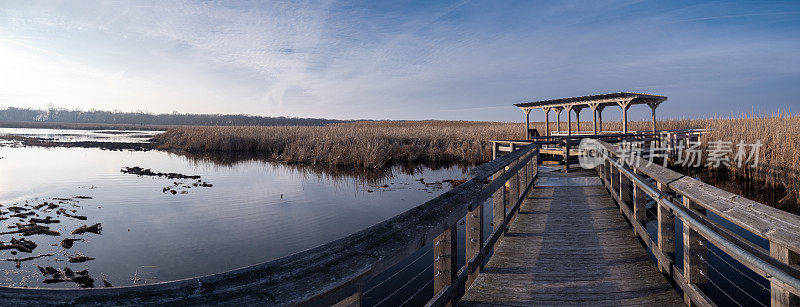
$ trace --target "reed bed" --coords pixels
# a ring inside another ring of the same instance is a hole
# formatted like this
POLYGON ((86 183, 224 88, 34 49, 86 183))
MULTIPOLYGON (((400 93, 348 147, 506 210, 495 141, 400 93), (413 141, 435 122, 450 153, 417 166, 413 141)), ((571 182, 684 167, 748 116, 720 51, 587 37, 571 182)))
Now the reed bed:
MULTIPOLYGON (((184 126, 171 128, 153 139, 161 149, 177 149, 195 152, 204 151, 243 151, 260 152, 273 159, 288 162, 371 167, 376 169, 397 162, 454 162, 481 163, 491 160, 491 148, 488 140, 503 140, 524 139, 524 123, 456 121, 363 121, 357 122, 333 124, 319 127, 301 126, 184 126)), ((668 120, 659 122, 659 129, 677 129, 702 128, 703 121, 683 120, 668 120)), ((630 129, 650 130, 650 122, 630 122, 630 129)), ((530 126, 544 133, 544 122, 533 122, 530 126)), ((604 123, 604 129, 621 129, 620 123, 604 123)), ((591 122, 581 122, 582 130, 591 129, 591 122)), ((551 122, 551 129, 556 129, 556 124, 551 122)), ((562 128, 566 130, 566 123, 562 123, 562 128)), ((573 129, 578 125, 573 122, 573 129)))
POLYGON ((727 118, 717 118, 710 120, 707 128, 711 129, 710 133, 703 137, 707 140, 721 140, 733 142, 733 156, 738 151, 737 144, 740 140, 746 144, 752 144, 758 141, 762 144, 758 154, 758 166, 746 163, 739 167, 733 162, 730 169, 738 175, 761 182, 784 187, 789 192, 780 203, 800 203, 800 115, 787 113, 778 113, 767 116, 759 116, 743 114, 739 116, 727 118))
MULTIPOLYGON (((523 139, 524 123, 453 121, 364 121, 315 127, 309 126, 187 126, 173 127, 153 139, 160 148, 193 151, 248 151, 265 153, 271 158, 288 162, 299 162, 334 165, 361 166, 377 168, 396 162, 461 162, 478 163, 488 161, 491 157, 491 149, 488 140, 497 139, 523 139)), ((705 143, 712 140, 753 143, 758 139, 763 144, 759 157, 760 163, 775 168, 798 170, 800 166, 800 115, 775 114, 770 116, 752 116, 744 115, 725 118, 664 120, 658 122, 658 130, 670 130, 700 128, 712 129, 710 133, 704 137, 705 143)), ((650 130, 652 124, 648 121, 634 121, 629 123, 629 130, 650 130)), ((621 123, 616 121, 603 123, 603 130, 621 130, 621 123)), ((592 130, 592 122, 581 122, 581 131, 592 130)), ((544 132, 544 123, 535 122, 530 126, 544 132)), ((556 124, 551 122, 551 129, 556 129, 556 124)), ((562 122, 562 129, 566 129, 566 124, 562 122)))
POLYGON ((160 148, 193 151, 254 151, 261 152, 273 159, 289 162, 355 166, 378 168, 397 162, 457 162, 480 163, 491 159, 491 148, 488 139, 518 139, 523 137, 523 125, 514 123, 479 122, 451 122, 433 121, 403 122, 387 121, 383 122, 363 122, 331 125, 319 127, 289 126, 255 127, 180 127, 172 128, 154 138, 160 148))

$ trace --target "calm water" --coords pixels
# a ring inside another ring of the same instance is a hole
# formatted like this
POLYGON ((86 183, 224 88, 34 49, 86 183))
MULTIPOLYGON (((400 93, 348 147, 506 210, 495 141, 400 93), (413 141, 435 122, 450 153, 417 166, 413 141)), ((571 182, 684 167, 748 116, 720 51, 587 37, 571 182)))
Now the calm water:
POLYGON ((57 129, 21 128, 0 128, 0 135, 9 135, 49 139, 54 141, 65 142, 95 141, 110 142, 143 143, 156 134, 161 133, 161 131, 141 131, 127 130, 123 131, 117 130, 79 130, 57 129))
MULTIPOLYGON (((0 147, 0 209, 5 220, 0 221, 0 232, 15 230, 14 225, 31 217, 11 217, 10 206, 24 207, 23 212, 34 212, 36 218, 53 217, 61 222, 49 225, 60 236, 36 235, 24 237, 38 244, 32 253, 20 252, 13 256, 11 250, 0 250, 0 258, 5 259, 48 254, 54 255, 21 262, 18 269, 15 261, 0 261, 0 285, 38 287, 77 287, 72 283, 43 284, 44 277, 35 266, 69 267, 74 271, 88 269, 98 288, 104 279, 116 286, 165 281, 221 272, 274 259, 317 246, 358 231, 427 201, 449 189, 450 183, 436 183, 442 180, 465 178, 468 166, 399 166, 379 171, 347 168, 329 168, 283 164, 233 155, 200 157, 156 151, 111 151, 77 148, 0 147), (149 168, 156 172, 171 172, 202 176, 200 180, 210 183, 214 187, 193 187, 195 180, 140 176, 120 172, 120 168, 134 166, 149 168), (102 234, 69 234, 78 226, 102 223, 102 234), (70 263, 64 260, 77 255, 84 255, 96 259, 81 263, 70 263), (81 238, 67 250, 59 244, 63 238, 81 238), (45 202, 58 204, 58 208, 31 208, 45 202), (85 221, 56 213, 62 208, 72 216, 87 216, 85 221), (175 190, 175 194, 163 191, 165 187, 175 190)), ((2 234, 0 241, 8 242, 19 234, 2 234)))

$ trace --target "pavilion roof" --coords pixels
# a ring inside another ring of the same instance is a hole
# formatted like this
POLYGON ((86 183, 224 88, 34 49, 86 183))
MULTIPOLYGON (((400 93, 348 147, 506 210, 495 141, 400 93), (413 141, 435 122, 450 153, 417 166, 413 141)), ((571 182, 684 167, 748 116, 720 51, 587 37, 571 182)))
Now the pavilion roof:
POLYGON ((643 104, 653 102, 660 102, 664 101, 668 98, 664 96, 630 92, 616 92, 618 93, 613 93, 575 97, 536 101, 514 104, 516 106, 525 109, 539 108, 556 107, 574 105, 590 105, 594 104, 603 105, 616 105, 618 102, 627 101, 633 104, 643 104))

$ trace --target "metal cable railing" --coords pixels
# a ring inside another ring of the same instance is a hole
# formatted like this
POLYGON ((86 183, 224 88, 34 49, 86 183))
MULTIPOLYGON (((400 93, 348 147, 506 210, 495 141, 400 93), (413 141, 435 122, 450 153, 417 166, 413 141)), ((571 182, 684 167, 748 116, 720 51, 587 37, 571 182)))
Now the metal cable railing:
MULTIPOLYGON (((598 172, 603 178, 604 183, 621 206, 629 206, 623 201, 627 198, 633 200, 634 196, 623 193, 622 197, 618 197, 622 186, 630 184, 628 191, 639 188, 656 203, 653 208, 647 205, 646 198, 644 207, 646 215, 657 216, 661 206, 673 215, 676 222, 680 220, 684 228, 684 237, 691 231, 701 243, 707 240, 727 256, 731 257, 771 283, 768 288, 731 263, 707 244, 693 245, 687 242, 683 242, 684 254, 698 259, 697 264, 684 258, 684 269, 673 266, 671 271, 679 285, 691 300, 702 304, 711 303, 693 284, 698 281, 707 283, 737 305, 767 305, 763 300, 758 298, 768 293, 773 297, 772 304, 783 304, 782 300, 775 300, 776 290, 779 296, 789 297, 800 293, 800 272, 789 263, 780 263, 785 260, 772 258, 769 253, 747 244, 746 240, 731 232, 719 232, 717 225, 709 220, 706 216, 691 209, 688 204, 708 208, 702 195, 686 196, 692 190, 684 190, 687 184, 681 181, 681 189, 674 197, 656 188, 652 182, 633 172, 632 167, 667 187, 671 187, 679 179, 685 177, 659 166, 645 166, 640 156, 627 163, 622 163, 613 157, 617 152, 612 146, 605 144, 608 155, 605 159, 606 165, 598 168, 598 172), (733 276, 727 276, 707 261, 706 251, 744 277, 753 285, 749 286, 739 283, 733 276), (623 182, 618 184, 619 180, 615 180, 614 185, 619 185, 620 189, 609 186, 608 171, 615 176, 619 176, 623 182), (692 276, 693 272, 700 272, 705 281, 692 276), (681 201, 685 205, 673 204, 673 199, 681 201), (749 302, 737 301, 737 297, 743 298, 749 302), (760 292, 751 292, 751 288, 760 292)), ((756 233, 757 235, 773 237, 774 231, 791 233, 795 227, 800 227, 800 218, 782 215, 785 219, 781 223, 795 223, 787 228, 774 228, 765 233, 756 233)), ((735 220, 740 227, 747 229, 746 218, 740 217, 735 220)), ((636 233, 646 242, 654 242, 648 234, 636 233)), ((796 253, 800 246, 789 245, 787 253, 796 253)), ((724 211, 714 211, 722 217, 730 220, 730 214, 724 211)), ((655 253, 663 254, 655 243, 648 243, 655 253)), ((657 224, 657 235, 661 236, 666 225, 657 224)), ((735 202, 737 196, 731 195, 724 201, 735 202)), ((633 213, 626 213, 631 222, 640 223, 633 218, 633 213)), ((760 215, 749 219, 771 218, 767 215, 760 215)), ((758 210, 766 210, 764 205, 756 204, 758 210)), ((748 203, 744 208, 752 208, 753 204, 748 203)), ((713 193, 724 194, 715 190, 713 193)), ((648 218, 642 226, 646 226, 648 218)), ((776 244, 772 241, 771 248, 776 244)))

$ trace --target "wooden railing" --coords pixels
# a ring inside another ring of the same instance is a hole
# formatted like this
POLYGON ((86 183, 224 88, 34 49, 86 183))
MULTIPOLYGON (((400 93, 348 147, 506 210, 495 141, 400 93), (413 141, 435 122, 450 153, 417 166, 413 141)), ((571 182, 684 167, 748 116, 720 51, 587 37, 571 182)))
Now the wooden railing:
POLYGON ((428 304, 437 306, 458 300, 464 288, 469 286, 480 273, 480 265, 503 235, 518 210, 524 196, 533 184, 537 173, 538 148, 536 143, 518 147, 514 144, 513 151, 471 170, 471 179, 425 203, 357 233, 312 249, 272 261, 218 274, 148 285, 97 289, 46 289, 0 288, 0 301, 4 305, 119 305, 192 304, 327 305, 360 305, 364 287, 380 273, 394 266, 428 243, 434 243, 434 277, 435 297, 428 304), (466 266, 457 267, 456 250, 456 224, 466 216, 466 266), (483 204, 489 197, 493 197, 494 229, 483 229, 483 204), (492 231, 488 240, 484 241, 483 231, 492 231))
POLYGON ((640 157, 621 156, 616 147, 604 142, 599 142, 607 154, 596 170, 622 212, 632 224, 634 231, 651 251, 657 260, 658 266, 663 273, 671 275, 683 292, 686 303, 690 305, 709 306, 715 305, 703 290, 707 287, 709 243, 770 282, 771 306, 797 306, 800 293, 800 268, 796 265, 800 260, 800 217, 744 198, 675 172, 640 157), (756 235, 769 241, 769 249, 762 248, 710 219, 705 212, 712 212, 722 218, 756 235), (646 198, 654 199, 657 218, 657 235, 653 239, 646 230, 646 198), (676 264, 674 259, 676 220, 681 220, 683 229, 682 238, 683 264, 676 264))
MULTIPOLYGON (((456 267, 457 260, 452 256, 456 254, 455 226, 451 226, 436 238, 434 242, 434 266, 435 270, 434 283, 434 297, 426 306, 444 306, 458 301, 464 290, 468 288, 480 273, 480 268, 485 259, 507 231, 509 225, 514 219, 525 197, 534 184, 538 173, 538 144, 529 144, 517 149, 517 145, 512 144, 509 155, 516 155, 523 151, 523 156, 508 164, 506 168, 493 168, 489 170, 494 172, 493 179, 484 189, 482 195, 475 199, 468 211, 466 218, 466 258, 465 265, 460 268, 456 267), (493 203, 493 223, 494 227, 487 241, 483 242, 483 202, 492 195, 493 203)), ((494 151, 495 162, 506 156, 497 158, 498 151, 494 151)))

